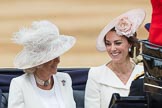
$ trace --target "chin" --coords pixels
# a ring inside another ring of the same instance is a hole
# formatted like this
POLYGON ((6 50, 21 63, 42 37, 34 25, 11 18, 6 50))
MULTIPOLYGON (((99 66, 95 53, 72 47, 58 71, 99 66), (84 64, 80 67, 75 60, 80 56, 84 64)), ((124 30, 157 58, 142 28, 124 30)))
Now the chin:
POLYGON ((58 73, 56 72, 58 71, 54 72, 54 74, 58 73))
POLYGON ((122 61, 120 60, 122 59, 112 58, 112 60, 114 63, 118 63, 122 61))
POLYGON ((54 74, 58 73, 57 72, 56 68, 55 71, 54 69, 52 73, 54 74))

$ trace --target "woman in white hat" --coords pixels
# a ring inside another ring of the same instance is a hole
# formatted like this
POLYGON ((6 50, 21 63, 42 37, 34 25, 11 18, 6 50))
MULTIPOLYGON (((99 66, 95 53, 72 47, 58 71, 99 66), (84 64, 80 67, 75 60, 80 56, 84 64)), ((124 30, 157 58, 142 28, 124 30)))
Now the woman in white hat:
POLYGON ((107 51, 107 52, 111 59, 108 63, 105 64, 97 67, 93 67, 90 69, 85 93, 85 108, 108 108, 110 101, 111 98, 113 93, 118 93, 122 96, 128 96, 131 83, 135 76, 143 71, 143 66, 137 65, 130 59, 134 56, 134 51, 136 48, 136 55, 138 55, 140 46, 136 37, 136 32, 139 27, 142 23, 145 18, 145 11, 142 9, 133 9, 123 14, 116 18, 107 25, 100 33, 97 39, 97 49, 100 51, 107 51))
POLYGON ((24 48, 16 57, 14 63, 16 67, 16 68, 23 69, 25 73, 25 74, 16 78, 12 79, 10 87, 9 95, 8 108, 76 108, 76 105, 73 96, 72 86, 72 82, 70 77, 68 74, 64 73, 57 73, 57 65, 58 65, 60 61, 60 57, 58 57, 67 51, 74 45, 76 40, 74 37, 70 36, 60 35, 57 26, 48 21, 44 20, 42 21, 37 21, 33 22, 31 27, 29 28, 22 28, 19 32, 15 33, 14 37, 14 41, 19 44, 24 46, 24 48))

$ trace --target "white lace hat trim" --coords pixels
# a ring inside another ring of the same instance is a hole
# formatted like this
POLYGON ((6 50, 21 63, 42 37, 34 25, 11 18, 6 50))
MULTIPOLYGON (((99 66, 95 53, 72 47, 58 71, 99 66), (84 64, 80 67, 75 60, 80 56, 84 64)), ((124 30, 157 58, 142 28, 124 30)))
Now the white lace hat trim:
POLYGON ((24 46, 24 48, 15 58, 14 63, 15 67, 21 69, 25 69, 37 66, 47 62, 61 55, 67 51, 75 44, 76 40, 73 36, 60 35, 59 32, 58 28, 55 25, 48 21, 41 21, 37 22, 33 22, 32 27, 28 29, 26 28, 20 29, 20 31, 16 33, 15 34, 13 39, 15 42, 24 46))

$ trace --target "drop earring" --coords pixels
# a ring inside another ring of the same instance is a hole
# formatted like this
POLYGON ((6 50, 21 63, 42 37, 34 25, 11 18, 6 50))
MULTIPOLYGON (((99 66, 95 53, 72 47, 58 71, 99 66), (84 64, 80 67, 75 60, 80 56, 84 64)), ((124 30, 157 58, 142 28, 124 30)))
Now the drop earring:
POLYGON ((131 52, 131 48, 129 48, 128 51, 131 52))

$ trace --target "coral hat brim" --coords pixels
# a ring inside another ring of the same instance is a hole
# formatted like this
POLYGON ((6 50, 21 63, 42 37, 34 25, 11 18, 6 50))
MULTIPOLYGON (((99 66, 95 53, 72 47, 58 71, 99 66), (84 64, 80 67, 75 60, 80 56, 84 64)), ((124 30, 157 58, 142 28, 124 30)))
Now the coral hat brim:
POLYGON ((127 18, 131 17, 131 21, 135 21, 134 25, 135 24, 136 24, 133 29, 135 29, 135 31, 138 29, 143 22, 145 18, 145 11, 142 9, 135 9, 131 10, 119 16, 113 20, 103 28, 103 29, 100 33, 97 39, 96 46, 97 50, 101 51, 105 51, 106 49, 104 42, 104 38, 108 31, 109 32, 114 26, 115 28, 115 26, 121 18, 125 17, 129 17, 127 18))

